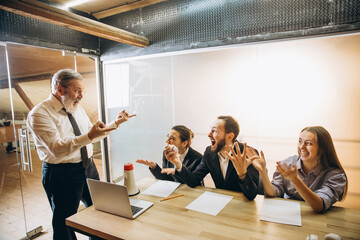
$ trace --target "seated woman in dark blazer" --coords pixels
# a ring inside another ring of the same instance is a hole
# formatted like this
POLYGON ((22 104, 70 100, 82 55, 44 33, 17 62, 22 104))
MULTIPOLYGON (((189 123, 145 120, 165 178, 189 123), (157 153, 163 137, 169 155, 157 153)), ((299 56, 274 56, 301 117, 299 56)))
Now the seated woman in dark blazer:
POLYGON ((299 137, 298 146, 298 155, 292 156, 280 162, 277 162, 277 169, 274 174, 272 182, 270 182, 266 169, 266 164, 263 152, 260 157, 253 151, 249 155, 255 167, 259 172, 262 179, 265 195, 268 196, 280 197, 299 200, 304 200, 317 212, 324 212, 332 206, 335 202, 345 199, 348 187, 348 182, 346 174, 337 156, 331 136, 327 130, 320 126, 307 127, 302 130, 299 137))
MULTIPOLYGON (((198 166, 202 158, 202 154, 201 154, 190 147, 192 138, 195 136, 190 129, 185 126, 181 125, 175 125, 170 131, 167 137, 166 143, 169 145, 173 145, 177 148, 180 159, 187 168, 192 171, 198 166)), ((175 171, 173 163, 169 162, 166 158, 163 152, 163 156, 162 165, 163 169, 160 168, 158 164, 152 161, 145 160, 141 159, 136 160, 136 162, 149 166, 149 169, 156 179, 174 181, 178 182, 183 183, 180 178, 176 177, 174 174, 175 171)))

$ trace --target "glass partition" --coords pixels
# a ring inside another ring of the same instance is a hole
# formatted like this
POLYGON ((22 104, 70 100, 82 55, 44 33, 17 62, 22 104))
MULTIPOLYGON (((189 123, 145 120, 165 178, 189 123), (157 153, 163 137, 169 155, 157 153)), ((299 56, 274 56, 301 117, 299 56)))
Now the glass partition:
MULTIPOLYGON (((360 34, 352 35, 266 43, 189 53, 178 53, 163 57, 149 56, 130 59, 121 59, 104 63, 106 89, 115 88, 117 94, 124 94, 129 101, 129 105, 122 105, 123 100, 119 100, 119 107, 107 107, 109 121, 123 108, 132 113, 138 113, 137 117, 124 125, 110 136, 112 171, 114 177, 122 173, 123 163, 132 162, 139 158, 155 161, 161 165, 161 155, 164 148, 166 134, 173 125, 182 124, 188 126, 195 134, 192 147, 202 153, 210 143, 207 136, 212 122, 220 115, 232 115, 239 121, 240 127, 239 140, 265 152, 270 180, 275 169, 276 162, 297 154, 297 141, 299 133, 305 126, 323 125, 332 135, 339 156, 349 178, 349 194, 347 200, 339 205, 356 207, 355 202, 359 200, 359 176, 360 163, 352 157, 360 155, 360 67, 360 34), (125 73, 111 74, 112 68, 125 73)), ((146 166, 135 164, 137 179, 151 176, 146 166)), ((113 92, 106 90, 106 96, 109 103, 113 99, 119 99, 113 92)))
MULTIPOLYGON (((118 113, 124 109, 131 114, 137 114, 137 116, 120 126, 118 130, 111 133, 110 151, 112 179, 116 178, 123 173, 123 167, 124 163, 133 163, 139 158, 157 162, 161 162, 162 156, 162 150, 165 145, 166 136, 173 123, 173 99, 171 73, 171 57, 167 57, 136 61, 131 61, 127 63, 121 63, 107 64, 104 66, 106 103, 109 107, 107 108, 108 120, 111 121, 115 119, 118 113)), ((146 167, 135 164, 135 176, 137 179, 151 175, 146 167)))

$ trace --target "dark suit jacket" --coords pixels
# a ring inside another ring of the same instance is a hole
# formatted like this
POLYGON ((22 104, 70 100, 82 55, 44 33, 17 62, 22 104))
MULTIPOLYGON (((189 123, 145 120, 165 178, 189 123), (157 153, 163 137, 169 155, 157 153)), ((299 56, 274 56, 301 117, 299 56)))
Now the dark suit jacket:
MULTIPOLYGON (((201 184, 202 180, 209 172, 215 184, 216 188, 224 189, 241 192, 245 195, 247 199, 252 200, 256 197, 259 177, 259 173, 252 164, 247 168, 247 173, 243 182, 239 177, 230 159, 229 162, 226 174, 225 181, 221 171, 218 154, 211 151, 211 147, 210 146, 206 148, 203 158, 198 166, 194 171, 190 171, 187 167, 183 165, 181 171, 175 171, 175 175, 184 181, 187 185, 191 187, 195 187, 201 184)), ((239 143, 240 150, 243 151, 243 144, 239 143)), ((235 153, 236 151, 235 147, 234 145, 235 153)))
MULTIPOLYGON (((184 167, 185 165, 190 172, 196 169, 196 168, 200 163, 202 158, 202 154, 201 154, 190 147, 188 152, 184 159, 183 164, 184 167)), ((174 175, 168 175, 165 173, 161 173, 161 169, 157 163, 155 169, 149 168, 151 172, 157 180, 158 179, 165 180, 174 181, 182 183, 184 182, 179 178, 174 175)), ((164 152, 163 151, 163 156, 162 167, 165 168, 174 168, 174 164, 168 161, 165 156, 164 152)))

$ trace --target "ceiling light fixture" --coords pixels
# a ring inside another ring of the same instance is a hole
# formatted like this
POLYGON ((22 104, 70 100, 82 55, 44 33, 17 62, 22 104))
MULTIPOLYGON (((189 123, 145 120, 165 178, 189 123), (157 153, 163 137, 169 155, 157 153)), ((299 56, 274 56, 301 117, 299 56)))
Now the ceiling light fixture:
POLYGON ((68 8, 78 5, 83 4, 83 3, 91 1, 92 0, 76 0, 74 1, 69 1, 68 3, 64 4, 66 8, 68 8))

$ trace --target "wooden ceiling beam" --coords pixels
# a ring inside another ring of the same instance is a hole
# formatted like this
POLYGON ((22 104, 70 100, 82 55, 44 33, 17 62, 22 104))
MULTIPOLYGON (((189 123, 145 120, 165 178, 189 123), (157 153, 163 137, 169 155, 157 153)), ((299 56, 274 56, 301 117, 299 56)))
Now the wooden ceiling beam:
POLYGON ((53 75, 50 73, 43 73, 45 74, 41 74, 32 76, 16 78, 12 78, 12 80, 14 80, 18 82, 18 83, 29 82, 44 80, 48 80, 49 79, 51 80, 53 75))
MULTIPOLYGON (((15 78, 12 78, 12 81, 19 83, 30 82, 36 81, 47 80, 51 81, 53 74, 49 73, 45 73, 43 74, 35 75, 31 76, 15 78)), ((7 77, 6 79, 0 79, 0 89, 4 89, 9 88, 8 81, 7 77)), ((80 73, 84 78, 89 77, 93 77, 91 76, 95 74, 94 72, 82 72, 84 73, 80 73)), ((50 87, 50 82, 49 85, 50 87)), ((13 85, 12 87, 14 87, 13 85)))
POLYGON ((124 4, 117 7, 115 7, 105 10, 97 12, 93 12, 92 14, 95 18, 100 19, 117 14, 133 10, 135 9, 144 7, 155 4, 156 3, 162 2, 165 0, 139 0, 137 1, 128 1, 124 4))
POLYGON ((82 32, 115 41, 139 47, 145 47, 149 45, 149 40, 145 37, 93 20, 78 15, 34 0, 0 0, 0 9, 5 10, 20 15, 36 19, 82 32))
MULTIPOLYGON (((52 78, 52 74, 48 73, 44 73, 46 74, 42 74, 31 76, 16 78, 12 78, 12 81, 16 81, 17 83, 30 82, 43 80, 47 80, 52 78)), ((8 80, 7 78, 5 79, 0 79, 0 89, 9 88, 8 84, 8 80)))
POLYGON ((19 95, 25 104, 28 107, 29 111, 30 109, 31 111, 34 106, 34 105, 28 97, 21 87, 18 83, 19 82, 16 81, 12 82, 12 84, 16 91, 19 95))

